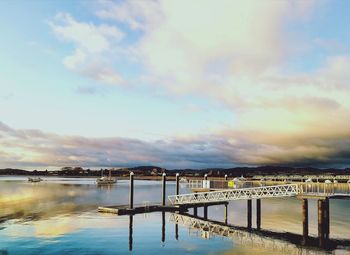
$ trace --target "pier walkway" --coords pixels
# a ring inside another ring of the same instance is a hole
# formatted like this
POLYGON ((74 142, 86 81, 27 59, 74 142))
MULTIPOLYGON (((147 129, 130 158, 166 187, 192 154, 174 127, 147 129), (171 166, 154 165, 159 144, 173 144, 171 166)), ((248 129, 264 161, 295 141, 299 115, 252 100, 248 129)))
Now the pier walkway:
POLYGON ((203 192, 199 193, 193 193, 177 195, 167 196, 171 204, 178 205, 187 204, 216 202, 221 201, 244 200, 250 199, 273 198, 286 197, 290 197, 298 195, 302 192, 298 184, 287 184, 283 185, 268 186, 247 188, 235 189, 228 189, 216 191, 203 192))
POLYGON ((332 184, 322 184, 322 185, 315 183, 300 183, 298 184, 287 184, 268 186, 262 186, 245 188, 215 189, 201 189, 206 192, 196 192, 185 194, 168 196, 170 203, 174 205, 179 205, 200 203, 204 203, 224 201, 257 199, 270 198, 277 198, 298 196, 300 198, 322 198, 345 199, 350 199, 350 184, 341 184, 349 187, 341 190, 337 189, 338 184, 330 183, 332 184))

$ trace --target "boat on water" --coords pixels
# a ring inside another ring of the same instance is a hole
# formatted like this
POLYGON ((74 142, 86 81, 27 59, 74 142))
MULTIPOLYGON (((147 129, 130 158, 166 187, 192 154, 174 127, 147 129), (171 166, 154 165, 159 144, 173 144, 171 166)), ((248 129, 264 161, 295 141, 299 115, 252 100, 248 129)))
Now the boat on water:
POLYGON ((188 180, 186 178, 182 177, 179 181, 181 183, 188 183, 188 180))
POLYGON ((235 182, 239 182, 246 181, 246 180, 245 176, 244 178, 242 174, 241 177, 236 177, 232 180, 235 182))
POLYGON ((112 178, 111 175, 111 170, 109 170, 109 176, 107 177, 108 176, 103 176, 103 170, 101 170, 101 177, 96 180, 96 183, 99 185, 113 184, 117 182, 116 178, 112 178))
POLYGON ((43 181, 43 179, 39 177, 28 177, 28 181, 31 182, 39 182, 43 181))

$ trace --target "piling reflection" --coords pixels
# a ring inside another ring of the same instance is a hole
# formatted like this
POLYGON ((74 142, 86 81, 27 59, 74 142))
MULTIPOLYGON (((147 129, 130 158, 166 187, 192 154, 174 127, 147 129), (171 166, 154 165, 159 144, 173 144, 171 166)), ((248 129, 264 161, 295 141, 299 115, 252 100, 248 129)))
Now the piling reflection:
POLYGON ((178 224, 175 224, 175 239, 178 240, 179 240, 179 233, 178 224))
POLYGON ((162 212, 162 239, 161 237, 162 246, 164 246, 165 240, 165 212, 162 212))
POLYGON ((322 245, 320 246, 319 239, 314 237, 308 237, 307 243, 302 235, 285 232, 287 233, 280 233, 271 231, 245 228, 226 224, 222 222, 210 220, 188 214, 171 213, 169 220, 177 225, 179 225, 188 228, 190 232, 197 231, 202 238, 209 239, 214 236, 223 236, 231 239, 241 247, 250 248, 255 250, 258 249, 266 249, 270 251, 276 251, 281 254, 328 254, 329 251, 337 249, 337 247, 350 247, 350 240, 322 239, 322 245))
POLYGON ((129 251, 132 251, 133 247, 133 215, 130 215, 129 218, 129 251))

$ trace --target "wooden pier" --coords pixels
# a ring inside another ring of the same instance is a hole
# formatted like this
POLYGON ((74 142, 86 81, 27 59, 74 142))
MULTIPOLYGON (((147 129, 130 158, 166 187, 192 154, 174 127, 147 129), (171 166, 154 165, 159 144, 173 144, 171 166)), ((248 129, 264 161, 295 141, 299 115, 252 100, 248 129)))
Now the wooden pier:
MULTIPOLYGON (((192 208, 196 212, 198 207, 203 207, 206 215, 207 215, 208 207, 211 206, 222 205, 226 205, 229 203, 226 201, 214 201, 194 203, 189 204, 177 205, 166 205, 166 174, 162 174, 162 202, 158 204, 155 203, 153 204, 134 205, 134 173, 130 172, 129 197, 129 205, 120 205, 104 206, 98 207, 98 212, 105 213, 110 213, 120 215, 133 215, 142 213, 157 212, 176 212, 183 213, 189 211, 187 210, 192 208)), ((177 173, 176 180, 176 185, 175 194, 179 196, 179 176, 177 173)), ((198 192, 203 192, 202 190, 198 192)))
MULTIPOLYGON (((203 187, 210 182, 205 174, 202 187, 193 188, 195 192, 188 194, 179 194, 179 174, 176 175, 176 182, 175 195, 167 196, 171 204, 166 204, 166 174, 162 174, 162 186, 161 203, 134 205, 134 175, 131 171, 130 176, 129 199, 129 204, 125 205, 98 207, 98 211, 102 213, 111 213, 119 215, 130 215, 130 217, 136 214, 154 212, 161 212, 164 219, 165 212, 178 213, 182 214, 188 213, 189 209, 193 209, 193 216, 198 218, 198 208, 203 206, 203 219, 208 219, 208 208, 211 206, 224 205, 224 221, 227 225, 228 213, 228 202, 234 200, 247 200, 247 230, 253 229, 252 222, 252 200, 256 199, 256 229, 261 230, 261 207, 262 199, 267 198, 295 197, 301 199, 302 225, 302 230, 303 244, 307 245, 314 239, 309 236, 309 220, 308 216, 309 212, 308 203, 308 199, 317 199, 318 231, 319 246, 322 247, 328 242, 330 233, 330 210, 329 199, 350 199, 350 193, 337 193, 334 188, 325 183, 323 189, 308 188, 309 184, 287 184, 271 186, 263 186, 246 188, 218 189, 213 190, 208 187, 203 187)), ((228 182, 226 176, 224 182, 228 182)))

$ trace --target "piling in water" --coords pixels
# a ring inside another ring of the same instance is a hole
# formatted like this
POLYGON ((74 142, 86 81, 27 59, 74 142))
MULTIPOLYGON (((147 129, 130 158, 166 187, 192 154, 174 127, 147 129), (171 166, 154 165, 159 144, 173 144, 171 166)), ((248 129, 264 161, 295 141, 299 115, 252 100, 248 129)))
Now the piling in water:
POLYGON ((329 198, 326 198, 324 201, 324 226, 325 230, 324 231, 325 235, 325 239, 327 239, 329 238, 330 228, 330 221, 329 204, 329 198))
POLYGON ((174 194, 179 195, 179 173, 176 173, 176 193, 174 194))
POLYGON ((162 205, 165 206, 166 198, 166 173, 163 173, 162 178, 162 205))
POLYGON ((318 230, 319 244, 322 248, 324 245, 324 201, 321 199, 319 199, 318 202, 318 230))
POLYGON ((204 206, 204 219, 208 219, 208 206, 204 206))
POLYGON ((308 231, 309 233, 308 224, 308 199, 302 199, 302 212, 303 228, 303 238, 305 243, 308 237, 308 231))
POLYGON ((129 208, 132 209, 133 209, 134 192, 134 173, 132 172, 130 172, 130 180, 129 195, 129 208))
POLYGON ((261 227, 261 199, 257 199, 256 202, 256 219, 257 229, 260 229, 261 227))
POLYGON ((253 200, 249 199, 247 201, 247 225, 248 229, 251 229, 252 225, 252 201, 253 200))

